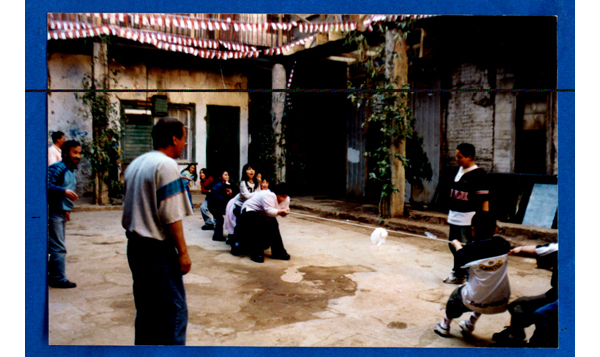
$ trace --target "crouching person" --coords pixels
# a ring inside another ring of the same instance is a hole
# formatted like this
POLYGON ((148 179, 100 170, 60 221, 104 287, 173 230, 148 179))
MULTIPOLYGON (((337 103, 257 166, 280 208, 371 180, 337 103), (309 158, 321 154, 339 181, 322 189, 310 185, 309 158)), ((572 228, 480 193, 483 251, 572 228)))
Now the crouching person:
POLYGON ((481 314, 494 314, 506 311, 510 293, 510 288, 507 273, 507 261, 510 248, 510 243, 498 236, 493 236, 496 232, 496 221, 489 212, 477 212, 472 220, 472 230, 474 241, 468 243, 463 247, 459 240, 454 240, 450 243, 456 251, 455 270, 459 268, 469 269, 467 284, 457 287, 447 301, 445 316, 434 328, 434 332, 443 337, 449 337, 451 321, 466 312, 471 312, 469 319, 459 322, 459 326, 463 335, 467 337, 471 335, 481 314))
POLYGON ((271 190, 267 190, 258 192, 245 201, 242 207, 240 216, 238 219, 235 231, 235 240, 232 244, 231 254, 236 255, 250 255, 251 260, 260 263, 264 262, 264 250, 271 248, 271 259, 289 260, 290 256, 284 248, 276 216, 286 216, 290 213, 289 206, 289 199, 287 189, 285 183, 279 183, 271 190))

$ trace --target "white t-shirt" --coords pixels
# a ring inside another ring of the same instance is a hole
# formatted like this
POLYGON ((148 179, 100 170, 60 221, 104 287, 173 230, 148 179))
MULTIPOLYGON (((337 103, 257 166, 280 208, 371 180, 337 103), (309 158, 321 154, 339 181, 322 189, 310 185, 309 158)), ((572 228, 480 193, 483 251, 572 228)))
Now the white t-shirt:
MULTIPOLYGON (((461 226, 470 226, 472 219, 476 212, 458 212, 449 210, 447 221, 450 224, 461 226)), ((474 170, 478 168, 478 165, 474 165, 466 169, 461 166, 458 171, 454 179, 454 182, 458 182, 464 174, 474 170)))
POLYGON ((61 152, 62 154, 62 152, 60 148, 59 148, 54 144, 53 144, 49 147, 48 152, 48 166, 49 166, 54 163, 62 160, 61 152))
POLYGON ((241 181, 239 186, 240 192, 234 199, 235 205, 241 207, 245 201, 261 190, 260 185, 256 182, 241 181))
POLYGON ((481 259, 467 263, 460 268, 469 268, 469 280, 462 290, 462 294, 463 304, 473 311, 486 314, 491 314, 500 313, 505 311, 510 297, 510 287, 507 272, 507 265, 508 256, 505 254, 499 256, 481 259))
POLYGON ((193 215, 192 207, 185 189, 185 183, 180 174, 176 161, 159 151, 151 151, 136 158, 126 169, 125 175, 122 227, 128 231, 134 232, 143 237, 153 238, 159 240, 165 240, 166 236, 164 230, 165 226, 181 220, 186 216, 193 215))
POLYGON ((262 190, 252 195, 249 199, 245 201, 242 207, 242 210, 264 212, 267 216, 272 217, 276 217, 279 210, 288 209, 290 200, 289 195, 282 203, 278 203, 276 194, 269 190, 262 190))

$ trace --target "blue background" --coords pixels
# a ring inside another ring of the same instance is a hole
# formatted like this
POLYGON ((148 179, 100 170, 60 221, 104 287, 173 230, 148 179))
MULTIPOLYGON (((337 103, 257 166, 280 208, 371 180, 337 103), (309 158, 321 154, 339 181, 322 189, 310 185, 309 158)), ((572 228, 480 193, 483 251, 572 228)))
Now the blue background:
MULTIPOLYGON (((39 197, 45 197, 46 168, 47 122, 46 93, 26 93, 26 137, 25 144, 28 167, 25 213, 26 239, 25 249, 26 255, 26 304, 26 356, 55 355, 63 357, 86 355, 90 356, 195 356, 199 354, 215 356, 254 356, 273 353, 279 356, 394 356, 398 354, 416 356, 431 356, 443 353, 447 356, 461 356, 467 353, 472 356, 503 356, 514 351, 523 356, 554 356, 573 355, 575 347, 575 298, 574 294, 575 274, 574 258, 575 254, 574 224, 575 220, 575 150, 574 145, 575 93, 558 93, 559 171, 559 196, 560 284, 560 349, 545 350, 467 349, 387 348, 300 348, 278 347, 259 348, 193 347, 48 346, 47 302, 48 298, 45 274, 46 200, 39 197)), ((27 0, 26 5, 26 66, 25 89, 46 89, 46 13, 51 12, 117 12, 248 13, 337 13, 374 14, 533 15, 558 15, 558 89, 575 89, 575 1, 516 0, 460 1, 437 0, 401 1, 335 1, 309 0, 290 2, 270 0, 247 1, 231 0, 226 2, 182 0, 178 1, 152 0, 105 1, 90 5, 78 0, 65 0, 53 1, 27 0)))

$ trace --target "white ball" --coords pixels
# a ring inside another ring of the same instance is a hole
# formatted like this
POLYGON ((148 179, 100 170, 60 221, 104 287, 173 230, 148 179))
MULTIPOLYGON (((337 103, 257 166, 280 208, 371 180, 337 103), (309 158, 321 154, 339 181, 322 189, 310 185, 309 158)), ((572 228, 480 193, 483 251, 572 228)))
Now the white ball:
POLYGON ((388 233, 385 229, 381 228, 376 228, 371 235, 370 239, 372 243, 377 245, 378 246, 379 246, 384 243, 388 233))

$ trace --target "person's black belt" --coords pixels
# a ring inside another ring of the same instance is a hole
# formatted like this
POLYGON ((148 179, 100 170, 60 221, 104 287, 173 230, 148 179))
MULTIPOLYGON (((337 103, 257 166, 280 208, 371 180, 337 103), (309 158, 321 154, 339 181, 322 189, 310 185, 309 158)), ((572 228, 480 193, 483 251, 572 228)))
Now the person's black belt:
POLYGON ((156 238, 146 237, 142 236, 134 232, 128 231, 126 231, 126 237, 129 239, 151 244, 162 245, 164 244, 173 245, 172 241, 168 239, 162 240, 154 239, 156 238))

